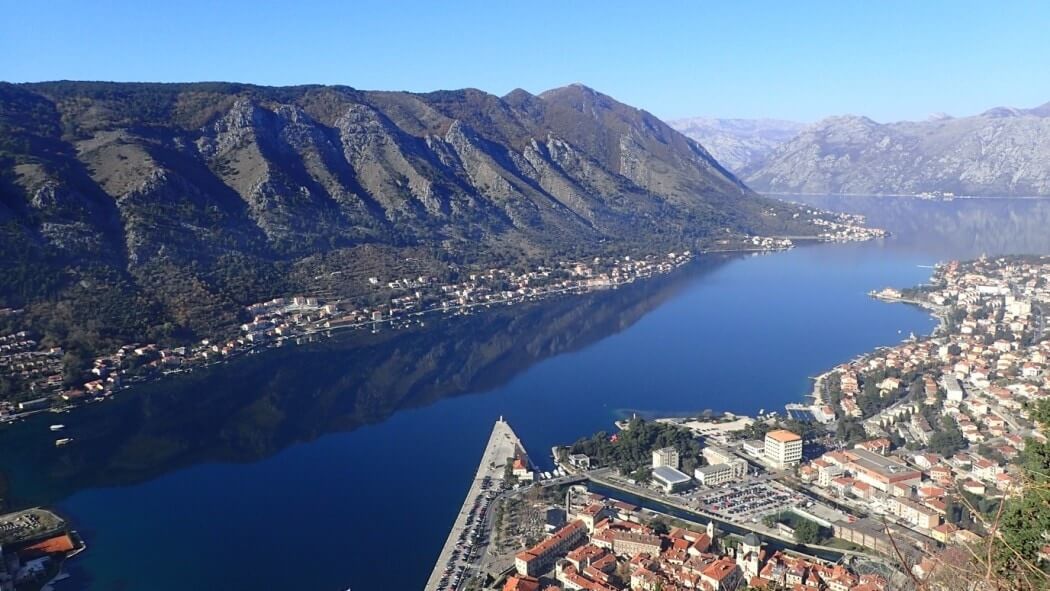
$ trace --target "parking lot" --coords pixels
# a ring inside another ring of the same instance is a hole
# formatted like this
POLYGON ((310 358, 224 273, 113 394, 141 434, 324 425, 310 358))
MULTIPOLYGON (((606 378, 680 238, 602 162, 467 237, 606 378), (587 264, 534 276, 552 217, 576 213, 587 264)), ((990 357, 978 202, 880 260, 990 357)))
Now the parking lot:
POLYGON ((800 494, 774 485, 769 482, 756 481, 711 489, 703 489, 694 494, 694 498, 699 508, 730 521, 744 521, 759 522, 764 515, 788 509, 794 506, 802 506, 809 502, 807 498, 800 494))
POLYGON ((454 548, 446 563, 437 587, 438 591, 459 589, 469 577, 468 568, 474 564, 480 556, 482 548, 488 543, 486 522, 490 504, 499 493, 499 488, 493 486, 493 478, 485 477, 480 485, 482 493, 475 498, 468 515, 465 526, 459 534, 454 548))

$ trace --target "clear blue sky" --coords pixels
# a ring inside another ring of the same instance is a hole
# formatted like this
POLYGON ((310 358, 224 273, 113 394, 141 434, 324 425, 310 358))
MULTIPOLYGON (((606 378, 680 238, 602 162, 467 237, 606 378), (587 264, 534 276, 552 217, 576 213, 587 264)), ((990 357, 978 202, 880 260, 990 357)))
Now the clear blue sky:
POLYGON ((1001 105, 1031 107, 1050 100, 1050 2, 837 1, 833 2, 597 2, 577 0, 456 2, 252 1, 0 0, 0 80, 238 81, 262 84, 337 83, 364 89, 426 90, 474 87, 501 95, 517 87, 535 92, 578 81, 665 118, 699 115, 731 117, 776 117, 810 121, 832 114, 857 113, 882 121, 923 118, 937 111, 963 116, 1001 105))

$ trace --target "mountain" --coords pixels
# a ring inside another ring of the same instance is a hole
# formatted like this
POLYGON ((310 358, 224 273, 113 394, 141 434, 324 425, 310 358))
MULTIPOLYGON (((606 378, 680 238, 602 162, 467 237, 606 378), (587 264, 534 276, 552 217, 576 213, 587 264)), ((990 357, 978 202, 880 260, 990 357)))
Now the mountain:
POLYGON ((1033 109, 996 108, 974 116, 955 118, 939 115, 924 121, 881 124, 865 117, 851 116, 830 117, 806 128, 793 139, 779 147, 764 163, 739 173, 757 190, 784 193, 913 194, 936 192, 984 196, 1017 196, 1050 195, 1050 103, 1033 109))
POLYGON ((367 277, 448 276, 460 265, 512 265, 607 253, 653 252, 702 245, 714 235, 815 232, 798 207, 758 197, 697 144, 652 116, 579 84, 536 95, 518 89, 501 98, 473 89, 424 93, 363 91, 341 86, 266 87, 227 83, 152 84, 150 83, 60 82, 0 85, 0 312, 0 333, 16 324, 2 308, 26 307, 16 321, 39 330, 47 342, 86 349, 134 340, 183 341, 235 325, 244 305, 278 295, 316 292, 319 277, 339 277, 338 296, 366 297, 367 277))
POLYGON ((734 172, 751 169, 763 163, 776 148, 794 137, 805 127, 804 123, 773 119, 727 119, 696 117, 668 121, 670 126, 703 145, 716 160, 734 172))

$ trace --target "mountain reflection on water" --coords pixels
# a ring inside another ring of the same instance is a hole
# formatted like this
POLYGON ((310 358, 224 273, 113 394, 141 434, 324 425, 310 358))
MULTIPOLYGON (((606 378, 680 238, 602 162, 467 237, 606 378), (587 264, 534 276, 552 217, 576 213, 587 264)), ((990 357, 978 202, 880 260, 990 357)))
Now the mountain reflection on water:
POLYGON ((832 211, 858 213, 866 216, 869 224, 888 229, 894 233, 894 239, 886 242, 886 248, 902 251, 923 252, 943 258, 971 258, 983 255, 1020 254, 1041 254, 1050 252, 1050 198, 971 198, 942 201, 903 197, 875 196, 831 196, 803 195, 783 198, 832 211))
POLYGON ((300 346, 283 346, 207 369, 119 393, 113 400, 80 408, 67 415, 45 415, 0 431, 0 450, 19 450, 0 465, 12 486, 12 502, 53 503, 84 488, 134 484, 178 468, 202 462, 252 462, 274 454, 293 443, 309 441, 329 432, 344 431, 384 421, 396 412, 465 393, 480 393, 496 388, 539 361, 581 348, 627 328, 683 288, 684 278, 692 278, 717 268, 735 255, 710 255, 677 272, 614 289, 511 306, 497 306, 466 317, 428 317, 425 327, 376 333, 344 333, 300 346), (54 449, 47 423, 67 422, 76 444, 54 449))

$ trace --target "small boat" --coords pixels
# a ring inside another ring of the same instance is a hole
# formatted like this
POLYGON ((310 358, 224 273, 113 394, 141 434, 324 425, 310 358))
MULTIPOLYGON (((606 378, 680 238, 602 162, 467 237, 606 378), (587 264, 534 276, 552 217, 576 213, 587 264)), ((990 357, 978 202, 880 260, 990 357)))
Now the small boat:
POLYGON ((54 432, 55 431, 60 431, 64 429, 66 425, 62 424, 52 424, 54 425, 50 425, 50 430, 54 432))
POLYGON ((62 438, 55 441, 55 445, 56 447, 63 446, 73 441, 73 438, 62 438))

